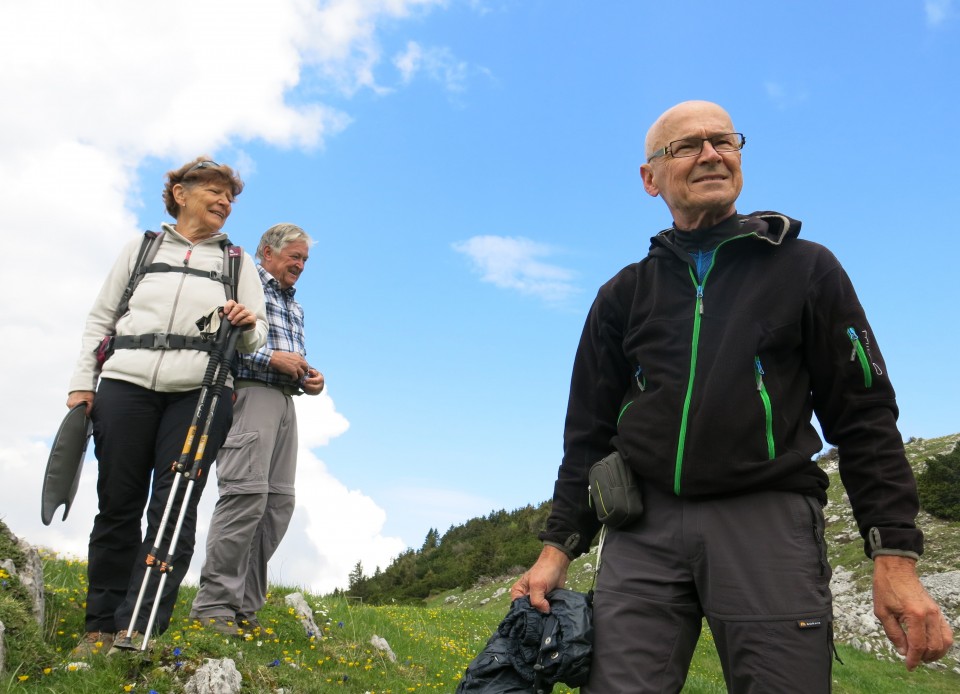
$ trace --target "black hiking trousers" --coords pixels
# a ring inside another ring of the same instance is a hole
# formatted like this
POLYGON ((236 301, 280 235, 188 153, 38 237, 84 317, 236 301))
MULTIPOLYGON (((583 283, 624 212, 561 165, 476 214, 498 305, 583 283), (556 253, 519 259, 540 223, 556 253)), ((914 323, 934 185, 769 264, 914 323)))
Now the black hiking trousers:
MULTIPOLYGON (((97 486, 99 508, 90 537, 88 555, 88 587, 85 630, 111 632, 127 629, 146 570, 146 555, 152 549, 174 479, 172 464, 179 459, 201 390, 175 393, 158 392, 120 380, 101 379, 92 410, 94 444, 99 470, 97 486), (145 507, 147 519, 146 536, 141 533, 145 507)), ((194 550, 198 505, 210 465, 226 437, 232 418, 232 390, 224 387, 211 426, 205 453, 204 474, 195 482, 161 599, 153 634, 162 634, 169 624, 180 585, 188 569, 194 550)), ((144 633, 159 583, 159 572, 153 571, 134 629, 144 633)), ((165 556, 188 483, 182 478, 162 542, 160 558, 165 556)), ((205 417, 199 422, 198 439, 205 417)))

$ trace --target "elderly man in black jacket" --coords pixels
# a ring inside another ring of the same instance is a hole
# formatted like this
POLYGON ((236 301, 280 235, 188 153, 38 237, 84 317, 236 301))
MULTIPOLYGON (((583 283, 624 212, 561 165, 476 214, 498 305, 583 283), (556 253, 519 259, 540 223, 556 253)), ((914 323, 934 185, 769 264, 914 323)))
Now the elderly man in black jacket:
POLYGON ((587 550, 600 524, 588 501, 588 469, 616 450, 642 489, 643 513, 631 522, 607 531, 594 605, 596 638, 592 673, 583 693, 680 691, 705 617, 713 634, 730 692, 830 692, 833 648, 830 570, 823 533, 827 478, 813 458, 823 445, 810 420, 815 413, 825 438, 839 448, 841 476, 874 568, 875 612, 909 669, 940 658, 952 645, 952 633, 942 613, 920 584, 915 568, 924 540, 914 521, 919 507, 915 483, 896 424, 897 406, 879 348, 848 276, 827 248, 798 238, 801 223, 779 213, 736 214, 736 201, 742 188, 741 149, 746 142, 722 107, 695 100, 670 108, 650 127, 641 174, 646 192, 663 198, 673 217, 673 226, 653 237, 648 257, 625 268, 601 288, 588 317, 575 360, 565 430, 564 450, 540 559, 512 588, 514 599, 527 594, 536 609, 550 610, 545 594, 564 583, 569 561, 587 550))

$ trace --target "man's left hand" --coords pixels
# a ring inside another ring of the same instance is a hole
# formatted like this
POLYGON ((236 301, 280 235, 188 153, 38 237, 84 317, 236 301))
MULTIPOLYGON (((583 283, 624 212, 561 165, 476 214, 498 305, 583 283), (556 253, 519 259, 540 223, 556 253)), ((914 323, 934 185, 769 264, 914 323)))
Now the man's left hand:
POLYGON ((920 662, 932 662, 944 656, 953 644, 953 635, 950 627, 938 606, 929 595, 920 582, 916 572, 915 560, 908 557, 881 555, 874 558, 874 583, 873 587, 874 611, 888 637, 899 653, 906 657, 906 668, 912 672, 920 662))
POLYGON ((318 395, 324 388, 325 382, 323 374, 313 368, 309 368, 306 376, 301 383, 301 387, 305 394, 312 395, 318 395))

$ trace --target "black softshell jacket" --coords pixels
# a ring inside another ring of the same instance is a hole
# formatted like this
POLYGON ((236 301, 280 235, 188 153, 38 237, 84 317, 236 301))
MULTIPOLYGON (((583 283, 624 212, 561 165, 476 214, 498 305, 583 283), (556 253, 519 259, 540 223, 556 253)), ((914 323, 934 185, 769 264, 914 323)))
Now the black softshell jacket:
POLYGON ((879 549, 922 554, 922 534, 913 523, 919 507, 915 483, 896 424, 898 409, 882 356, 850 280, 833 254, 821 245, 797 238, 801 223, 773 211, 734 216, 713 229, 691 233, 670 229, 653 237, 647 258, 625 268, 601 288, 588 316, 575 359, 564 436, 564 455, 555 489, 552 514, 540 539, 562 547, 573 557, 586 551, 600 524, 588 503, 587 468, 616 448, 642 481, 684 497, 701 498, 738 495, 763 490, 796 491, 826 501, 827 477, 813 459, 823 445, 810 419, 815 412, 826 441, 838 447, 841 475, 869 555, 879 549), (698 272, 690 250, 716 248, 711 262, 698 272))

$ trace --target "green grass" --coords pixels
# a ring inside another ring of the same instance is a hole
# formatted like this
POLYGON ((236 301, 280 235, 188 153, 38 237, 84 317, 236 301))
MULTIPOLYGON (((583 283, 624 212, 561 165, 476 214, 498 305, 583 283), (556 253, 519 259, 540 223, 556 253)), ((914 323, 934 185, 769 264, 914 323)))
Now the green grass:
MULTIPOLYGON (((207 658, 232 658, 243 677, 243 693, 272 693, 281 688, 290 693, 332 692, 386 694, 409 692, 453 692, 466 666, 481 649, 509 608, 507 589, 516 577, 503 577, 465 592, 453 591, 434 596, 425 607, 365 605, 339 597, 305 595, 323 632, 323 638, 310 638, 283 599, 298 588, 275 586, 260 617, 264 630, 245 641, 221 636, 187 617, 196 587, 184 586, 169 630, 154 642, 144 658, 140 653, 92 657, 89 669, 71 669, 68 655, 83 631, 85 589, 85 563, 43 555, 46 589, 46 620, 41 630, 16 600, 23 594, 15 577, 0 581, 0 616, 7 628, 6 672, 0 674, 0 692, 94 694, 130 691, 138 694, 182 692, 187 680, 207 658), (373 634, 385 638, 398 658, 395 663, 369 644, 373 634)), ((939 668, 923 667, 910 674, 902 666, 838 643, 842 663, 834 664, 834 693, 899 694, 904 691, 935 694, 960 691, 960 674, 939 668)), ((869 587, 869 561, 863 556, 860 538, 850 538, 849 508, 835 483, 826 515, 837 517, 829 526, 832 562, 855 572, 859 586, 869 587)), ((960 569, 960 524, 940 522, 925 516, 920 521, 930 538, 921 568, 926 573, 960 569)), ((723 676, 709 630, 705 627, 683 692, 695 694, 725 693, 723 676)), ((568 575, 568 588, 585 591, 591 586, 594 556, 590 554, 574 562, 568 575)), ((957 436, 923 442, 911 455, 914 464, 951 446, 957 436)), ((558 685, 553 694, 572 694, 570 689, 558 685)), ((16 549, 2 548, 16 557, 16 549)))
POLYGON ((244 640, 224 637, 187 616, 196 588, 184 586, 169 630, 153 643, 146 654, 94 655, 89 661, 89 670, 72 667, 69 653, 82 635, 86 588, 84 563, 45 556, 44 563, 47 588, 47 615, 42 637, 53 656, 37 661, 20 657, 0 678, 0 691, 93 693, 133 691, 178 692, 206 658, 232 658, 243 676, 245 692, 310 692, 329 691, 385 693, 394 692, 453 692, 465 668, 498 623, 499 617, 491 612, 469 609, 419 608, 406 606, 370 607, 343 598, 306 596, 323 631, 323 638, 310 638, 283 598, 297 588, 274 587, 260 616, 263 629, 244 640), (396 663, 369 644, 374 633, 387 640, 397 657, 396 663))
MULTIPOLYGON (((428 607, 393 606, 373 607, 338 598, 305 595, 325 633, 322 639, 309 638, 282 598, 295 588, 274 587, 261 617, 264 630, 246 641, 221 636, 186 616, 196 589, 186 585, 182 591, 172 626, 149 650, 147 655, 93 656, 90 670, 70 670, 68 653, 83 630, 84 563, 46 557, 47 617, 43 637, 55 655, 51 661, 35 662, 27 660, 0 680, 0 690, 15 692, 69 692, 73 694, 101 694, 105 692, 179 692, 205 658, 233 658, 243 677, 243 692, 273 692, 280 688, 299 693, 340 691, 352 693, 453 692, 467 664, 479 652, 507 609, 508 599, 504 594, 480 604, 507 580, 456 596, 471 606, 445 607, 440 596, 428 607), (374 633, 386 639, 398 658, 394 663, 369 644, 374 633)), ((845 646, 839 647, 843 665, 834 664, 835 692, 899 693, 903 691, 939 693, 960 691, 960 675, 926 668, 908 674, 901 664, 884 662, 845 646)), ((719 694, 725 692, 722 674, 709 631, 705 629, 684 691, 696 694, 719 694)), ((590 570, 581 566, 572 576, 582 589, 589 587, 590 570)), ((573 690, 560 686, 554 689, 555 694, 570 694, 573 690)))
MULTIPOLYGON (((86 587, 84 563, 44 556, 47 591, 46 623, 41 636, 49 657, 25 658, 13 663, 8 652, 8 671, 0 680, 0 690, 15 692, 69 692, 73 694, 101 694, 105 692, 178 692, 206 658, 233 658, 244 679, 243 692, 273 692, 280 688, 299 693, 339 691, 352 693, 453 692, 468 663, 481 649, 509 606, 507 594, 490 597, 509 584, 509 578, 463 593, 439 595, 427 606, 368 606, 338 597, 305 595, 324 634, 322 639, 310 638, 283 599, 296 588, 274 587, 261 616, 264 630, 244 641, 219 635, 186 616, 196 588, 187 586, 182 590, 171 628, 150 647, 146 656, 135 653, 109 657, 97 655, 90 660, 91 669, 71 670, 68 654, 81 635, 86 587), (374 634, 385 638, 398 658, 395 663, 369 644, 374 634), (454 606, 445 601, 452 594, 460 604, 454 606)), ((843 646, 839 650, 845 665, 834 665, 835 692, 960 692, 960 675, 926 668, 908 674, 901 664, 878 661, 873 657, 843 646)), ((723 677, 709 631, 705 629, 684 692, 724 693, 723 677)), ((572 567, 571 583, 580 590, 588 589, 592 574, 589 556, 572 567)), ((558 685, 554 694, 570 694, 572 690, 558 685)))

